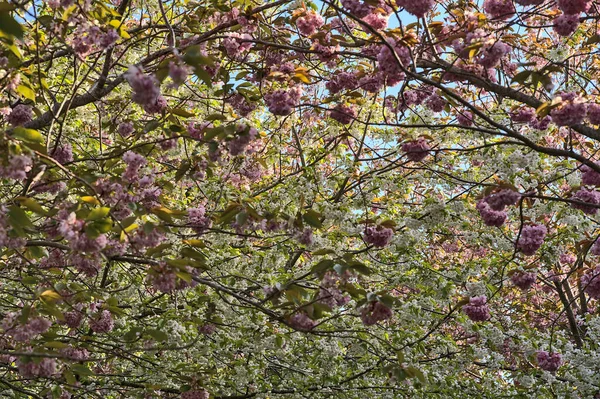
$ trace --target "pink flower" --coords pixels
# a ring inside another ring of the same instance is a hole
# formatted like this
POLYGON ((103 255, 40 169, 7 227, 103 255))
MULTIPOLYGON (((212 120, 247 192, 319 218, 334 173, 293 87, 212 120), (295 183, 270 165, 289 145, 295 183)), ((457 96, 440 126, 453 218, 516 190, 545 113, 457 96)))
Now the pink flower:
POLYGON ((114 327, 114 321, 111 314, 109 310, 104 310, 95 315, 96 316, 89 322, 91 330, 97 333, 106 333, 111 331, 114 327))
POLYGON ((571 36, 577 29, 580 23, 579 14, 563 14, 554 19, 554 23, 553 28, 556 33, 560 36, 567 37, 571 36))
POLYGON ((558 8, 566 14, 578 14, 584 12, 584 13, 588 11, 593 1, 587 0, 557 0, 558 8))
POLYGON ((460 125, 468 127, 473 125, 473 115, 471 112, 467 111, 463 111, 457 115, 457 121, 460 125))
POLYGON ((356 115, 356 111, 353 106, 344 104, 339 104, 330 111, 330 117, 335 120, 342 124, 346 125, 351 123, 355 119, 356 115))
POLYGON ((426 13, 432 10, 436 4, 434 0, 400 0, 398 5, 404 8, 408 12, 418 18, 424 17, 426 13))
POLYGON ((292 315, 289 319, 289 325, 293 328, 297 330, 304 331, 310 331, 316 326, 316 322, 308 317, 308 316, 305 312, 301 311, 302 312, 297 312, 292 315))
POLYGON ((185 82, 190 72, 189 67, 182 63, 179 64, 172 61, 169 64, 169 76, 173 81, 173 87, 178 87, 185 82))
POLYGON ((514 15, 516 11, 514 6, 511 0, 485 0, 483 6, 485 12, 495 19, 499 19, 504 20, 509 18, 514 15))
POLYGON ((374 325, 380 321, 383 321, 389 319, 393 316, 393 311, 383 303, 378 301, 373 301, 365 305, 361 308, 360 315, 362 321, 365 326, 369 326, 374 325))
POLYGON ((586 165, 582 165, 580 168, 582 175, 582 184, 587 185, 589 185, 600 186, 600 174, 590 167, 586 165))
POLYGON ((552 109, 550 113, 553 122, 558 126, 573 126, 582 122, 587 113, 587 108, 585 103, 573 92, 568 93, 560 93, 559 96, 562 100, 561 104, 556 108, 552 109))
MULTIPOLYGON (((589 190, 582 188, 573 195, 572 199, 592 205, 600 205, 600 192, 593 190, 589 190)), ((598 207, 572 203, 573 208, 581 210, 586 214, 595 215, 598 211, 598 207)))
POLYGON ((536 224, 530 225, 523 226, 520 237, 517 243, 517 248, 521 250, 524 255, 530 256, 535 254, 538 249, 542 246, 545 237, 547 233, 547 228, 543 225, 536 224))
POLYGON ((426 158, 429 154, 430 148, 425 139, 420 137, 418 140, 413 141, 403 144, 401 148, 403 152, 405 152, 407 157, 410 161, 417 162, 421 161, 426 158))
POLYGON ((391 240, 393 236, 394 232, 391 228, 387 228, 382 226, 367 226, 364 231, 364 239, 367 244, 370 244, 376 247, 384 247, 388 245, 391 240))
POLYGON ((509 189, 504 189, 485 197, 483 200, 487 202, 493 210, 498 211, 502 211, 506 208, 504 206, 515 205, 522 196, 517 192, 509 189))
POLYGON ((586 273, 582 275, 581 280, 582 288, 591 298, 596 299, 600 299, 600 266, 598 266, 594 269, 590 270, 586 273))
POLYGON ((468 304, 463 306, 462 309, 463 311, 472 321, 477 322, 487 321, 491 317, 489 312, 489 308, 487 304, 487 298, 484 294, 483 296, 471 297, 468 304))
POLYGON ((275 115, 284 116, 291 114, 293 110, 293 108, 297 106, 300 100, 302 94, 302 90, 299 86, 295 86, 286 90, 284 89, 279 89, 267 94, 265 94, 264 99, 269 109, 269 111, 275 115))
POLYGON ((309 246, 313 244, 314 243, 313 230, 309 228, 305 228, 298 236, 297 238, 299 243, 303 245, 309 246))
POLYGON ((485 225, 493 227, 499 227, 503 225, 507 217, 506 212, 502 211, 498 211, 494 210, 486 200, 484 199, 477 202, 476 208, 479 212, 483 220, 485 225))
POLYGON ((70 143, 65 143, 64 145, 57 147, 55 151, 52 153, 52 157, 61 164, 65 164, 73 161, 73 158, 72 147, 70 143))
POLYGON ((196 208, 190 208, 188 211, 188 224, 196 233, 201 234, 205 233, 212 225, 212 220, 205 215, 206 209, 201 205, 196 208))
POLYGON ((587 115, 588 119, 592 124, 596 125, 600 125, 600 104, 593 103, 589 103, 587 107, 587 115))
POLYGON ((425 103, 428 108, 434 112, 442 112, 444 109, 447 103, 447 101, 437 94, 433 94, 427 99, 425 103))
POLYGON ((25 124, 31 121, 32 117, 32 107, 22 104, 20 104, 13 108, 11 112, 6 118, 7 122, 14 126, 20 126, 25 124))
POLYGON ((309 36, 316 32, 324 23, 322 16, 311 10, 309 10, 301 17, 297 19, 296 24, 300 33, 306 36, 309 36))
POLYGON ((510 280, 514 285, 522 290, 528 290, 535 282, 538 275, 534 272, 525 272, 517 271, 511 275, 510 280))
POLYGON ((556 372, 562 364, 562 356, 558 353, 550 353, 541 350, 537 352, 536 356, 538 365, 542 369, 551 372, 556 372))

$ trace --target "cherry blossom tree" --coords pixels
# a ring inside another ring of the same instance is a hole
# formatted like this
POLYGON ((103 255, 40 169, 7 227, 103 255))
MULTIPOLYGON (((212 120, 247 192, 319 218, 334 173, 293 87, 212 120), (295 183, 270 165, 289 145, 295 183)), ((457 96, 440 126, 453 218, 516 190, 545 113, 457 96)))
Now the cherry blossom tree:
POLYGON ((600 264, 599 220, 600 197, 599 2, 588 0, 364 0, 276 1, 18 0, 0 2, 0 396, 10 398, 364 398, 600 398, 600 264))

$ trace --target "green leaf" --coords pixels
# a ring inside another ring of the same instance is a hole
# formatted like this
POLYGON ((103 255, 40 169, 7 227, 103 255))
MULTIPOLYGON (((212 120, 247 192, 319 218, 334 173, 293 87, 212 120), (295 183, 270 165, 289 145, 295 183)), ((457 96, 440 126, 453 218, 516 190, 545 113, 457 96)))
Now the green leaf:
POLYGON ((181 108, 169 108, 168 111, 172 114, 187 118, 195 116, 195 114, 181 108))
POLYGON ((313 210, 308 210, 303 216, 304 221, 311 226, 316 228, 320 228, 323 225, 321 221, 322 215, 319 213, 313 210))
POLYGON ((93 371, 89 369, 86 365, 80 364, 73 364, 71 368, 71 372, 72 371, 76 374, 83 376, 90 376, 94 375, 93 371))
POLYGON ((151 336, 156 340, 160 342, 168 339, 168 335, 164 332, 156 329, 146 329, 145 333, 151 336))
POLYGON ((30 87, 23 85, 19 85, 17 88, 17 92, 27 99, 31 100, 31 101, 35 102, 36 98, 35 92, 30 87))
POLYGON ((22 127, 17 127, 12 130, 11 135, 14 138, 25 142, 27 143, 42 144, 46 143, 44 137, 39 131, 22 127))
POLYGON ((11 16, 9 12, 5 11, 0 12, 0 30, 6 34, 13 37, 17 37, 18 39, 22 39, 24 31, 21 25, 16 21, 14 17, 11 16))
POLYGON ((14 205, 9 207, 8 216, 9 224, 16 228, 32 227, 33 225, 28 216, 26 212, 21 208, 14 205))
POLYGON ((324 259, 317 263, 311 270, 311 272, 318 274, 318 275, 325 274, 325 272, 333 267, 335 263, 333 260, 329 259, 324 259))
POLYGON ((110 210, 110 208, 106 207, 97 207, 99 208, 92 209, 88 215, 86 219, 86 220, 91 221, 96 221, 102 219, 103 219, 109 214, 110 210))

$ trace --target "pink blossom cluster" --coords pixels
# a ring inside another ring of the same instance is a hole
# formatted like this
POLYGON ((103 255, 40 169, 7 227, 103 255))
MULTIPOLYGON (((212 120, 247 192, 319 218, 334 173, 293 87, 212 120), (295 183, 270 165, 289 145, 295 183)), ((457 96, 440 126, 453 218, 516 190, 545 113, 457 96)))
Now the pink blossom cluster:
POLYGON ((525 255, 530 256, 535 254, 538 249, 543 245, 544 239, 547 234, 547 230, 545 226, 540 224, 529 225, 523 226, 519 239, 517 243, 517 248, 525 255))
POLYGON ((495 210, 500 211, 504 210, 506 206, 515 205, 521 197, 519 193, 513 190, 507 189, 503 189, 495 193, 490 194, 483 199, 485 201, 489 204, 491 208, 495 210))
POLYGON ((43 358, 38 362, 32 359, 28 361, 19 358, 16 362, 19 374, 26 378, 39 377, 50 377, 57 373, 56 367, 57 365, 55 359, 49 358, 43 358))
POLYGON ((87 349, 83 348, 81 348, 69 347, 71 346, 64 348, 61 350, 61 354, 69 358, 69 360, 76 361, 84 361, 88 359, 89 357, 89 353, 87 349))
POLYGON ((304 15, 300 17, 296 20, 296 24, 300 33, 306 36, 309 36, 316 32, 324 23, 322 16, 315 12, 309 9, 304 15))
POLYGON ((537 130, 543 131, 547 129, 552 119, 550 116, 546 116, 542 118, 534 118, 529 124, 530 127, 537 130))
POLYGON ((528 272, 516 271, 511 275, 510 279, 513 284, 517 287, 522 290, 528 290, 535 282, 537 277, 537 273, 533 272, 528 272))
POLYGON ((202 334, 207 336, 211 335, 215 333, 217 328, 215 324, 211 323, 205 323, 198 327, 198 332, 202 334))
POLYGON ((512 1, 513 0, 485 0, 483 4, 484 11, 488 14, 494 19, 506 20, 515 14, 516 10, 512 1))
POLYGON ((132 134, 134 131, 134 126, 132 122, 123 122, 118 125, 117 130, 117 131, 121 136, 125 138, 132 134))
POLYGON ((228 56, 234 59, 238 60, 242 58, 254 45, 252 38, 249 34, 233 32, 234 33, 228 33, 226 39, 223 39, 223 45, 228 56))
POLYGON ((514 122, 521 123, 530 123, 536 116, 536 114, 535 109, 528 107, 522 107, 517 110, 510 113, 511 120, 514 122))
POLYGON ((203 389, 192 389, 181 394, 181 399, 209 399, 209 392, 203 389))
POLYGON ((303 245, 308 246, 312 245, 314 242, 313 230, 310 228, 305 228, 303 231, 298 234, 297 235, 297 239, 299 243, 303 245))
POLYGON ((596 125, 600 125, 600 104, 594 103, 588 103, 587 108, 587 115, 588 119, 592 124, 596 125))
POLYGON ((330 79, 326 83, 326 87, 331 94, 336 94, 343 90, 353 90, 358 86, 358 82, 355 74, 350 72, 342 71, 336 71, 330 79))
POLYGON ((249 126, 245 124, 238 124, 236 127, 236 136, 227 143, 228 151, 232 156, 236 156, 244 153, 249 144, 258 137, 258 131, 253 127, 249 126))
POLYGON ((432 93, 428 90, 418 89, 409 90, 404 92, 401 97, 399 101, 399 110, 403 111, 414 105, 416 106, 422 104, 432 93))
POLYGON ((499 227, 503 225, 507 217, 507 212, 503 211, 494 210, 486 200, 482 199, 477 202, 476 208, 479 212, 482 218, 485 225, 492 227, 499 227))
POLYGON ((0 164, 0 176, 11 179, 22 181, 27 178, 27 173, 32 170, 33 163, 32 159, 26 155, 12 155, 14 156, 9 156, 7 165, 0 164))
POLYGON ((169 76, 173 82, 172 87, 176 88, 185 82, 187 78, 190 73, 190 68, 186 65, 182 63, 178 63, 171 61, 169 64, 169 76))
POLYGON ((419 138, 419 139, 405 143, 400 147, 410 161, 417 162, 424 160, 429 154, 429 152, 431 149, 424 138, 419 138))
POLYGON ((63 253, 60 249, 55 248, 55 249, 50 250, 48 256, 41 259, 39 264, 40 268, 45 269, 56 268, 60 268, 65 266, 65 257, 63 253))
POLYGON ((405 76, 401 66, 407 68, 411 62, 410 51, 406 46, 393 39, 387 39, 388 45, 381 45, 377 58, 379 72, 387 83, 391 86, 394 86, 404 80, 405 76))
POLYGON ((383 226, 366 226, 364 232, 364 241, 368 244, 372 245, 376 247, 384 247, 388 245, 392 238, 394 234, 394 230, 383 226))
POLYGON ((73 161, 73 157, 72 148, 71 144, 67 142, 67 143, 57 147, 52 153, 52 157, 58 162, 63 165, 69 163, 73 161))
POLYGON ((372 93, 376 93, 380 91, 383 87, 385 83, 385 74, 381 73, 370 75, 366 75, 359 79, 358 83, 358 87, 368 92, 372 93))
POLYGON ((89 323, 91 330, 97 333, 107 333, 113 330, 114 326, 114 321, 111 314, 109 310, 102 310, 97 313, 90 321, 89 323))
POLYGON ((67 312, 66 311, 63 315, 65 319, 64 322, 69 328, 78 328, 83 320, 84 314, 79 310, 75 309, 75 310, 67 312))
POLYGON ((256 105, 253 101, 249 101, 241 94, 237 93, 230 97, 228 101, 234 109, 240 116, 245 117, 249 115, 252 111, 256 109, 256 105))
POLYGON ((587 112, 587 106, 579 96, 575 92, 563 93, 558 94, 562 101, 558 107, 552 109, 550 113, 553 122, 558 126, 573 126, 581 123, 586 116, 587 112))
POLYGON ((554 19, 553 24, 553 29, 559 36, 568 37, 572 35, 576 31, 580 24, 579 12, 576 14, 564 14, 560 15, 554 19))
POLYGON ((463 311, 472 321, 477 322, 487 321, 491 317, 489 312, 489 308, 487 304, 487 297, 484 295, 475 297, 471 297, 468 304, 463 306, 462 309, 463 311))
POLYGON ((580 168, 582 175, 582 184, 587 185, 600 186, 600 174, 590 167, 586 165, 582 165, 580 168))
POLYGON ((600 192, 593 190, 588 190, 584 188, 580 188, 572 197, 573 200, 576 200, 591 205, 586 205, 582 204, 572 203, 573 208, 581 210, 585 213, 591 215, 595 215, 598 211, 599 208, 593 205, 600 205, 600 192))
POLYGON ((24 104, 19 104, 13 108, 6 118, 7 122, 13 126, 20 126, 24 125, 32 120, 32 107, 24 104))
POLYGON ((317 324, 314 320, 310 319, 304 311, 300 311, 293 314, 289 319, 289 325, 293 328, 300 331, 309 331, 313 329, 317 324))
POLYGON ((197 207, 188 209, 188 224, 196 233, 200 234, 204 234, 212 225, 212 220, 206 216, 206 210, 204 206, 200 205, 197 207))
POLYGON ((338 104, 335 108, 331 109, 329 113, 331 118, 337 121, 342 124, 346 125, 351 123, 355 119, 357 114, 355 109, 352 105, 342 104, 338 104))
POLYGON ((73 253, 69 258, 70 261, 75 268, 80 272, 85 274, 86 276, 91 277, 95 276, 101 268, 102 264, 102 257, 97 253, 93 254, 73 253))
POLYGON ((379 301, 373 301, 368 303, 361 308, 360 315, 362 321, 365 326, 369 326, 377 324, 379 321, 383 321, 389 319, 393 316, 393 310, 381 302, 379 301))
POLYGON ((386 29, 388 25, 389 15, 378 12, 373 13, 369 14, 360 20, 367 26, 376 30, 381 30, 386 29))
POLYGON ((338 44, 332 45, 329 40, 329 36, 325 37, 328 41, 325 45, 319 40, 315 40, 312 47, 316 54, 318 59, 322 62, 326 63, 328 66, 333 67, 335 66, 335 61, 338 57, 338 53, 341 47, 338 44))
POLYGON ((154 76, 145 74, 142 68, 134 66, 130 66, 125 76, 133 91, 132 100, 143 107, 147 113, 160 113, 166 108, 167 104, 165 98, 161 95, 158 81, 154 76))
POLYGON ((164 262, 160 262, 159 266, 154 266, 149 274, 147 278, 149 282, 155 289, 164 293, 169 293, 173 291, 177 288, 177 282, 178 278, 173 268, 164 262))
POLYGON ((48 331, 52 324, 51 321, 42 317, 37 317, 29 319, 25 324, 21 324, 17 323, 17 313, 6 315, 1 325, 4 330, 10 333, 15 341, 22 342, 27 342, 35 337, 48 331))
POLYGON ((295 86, 288 89, 278 89, 270 93, 264 95, 264 99, 269 109, 269 111, 275 115, 284 116, 291 114, 294 108, 299 104, 302 94, 302 88, 299 86, 295 86))
POLYGON ((353 15, 361 19, 372 13, 377 12, 377 9, 379 9, 387 14, 391 13, 391 9, 384 0, 365 1, 361 0, 342 0, 342 4, 344 8, 348 9, 353 15))
MULTIPOLYGON (((600 299, 600 266, 598 266, 594 269, 590 270, 584 274, 583 274, 581 278, 581 282, 583 289, 591 298, 596 299, 600 299)), ((599 242, 599 240, 595 242, 599 242)))
POLYGON ((86 57, 90 54, 96 51, 100 51, 108 48, 114 45, 120 37, 116 30, 110 29, 106 32, 102 31, 99 27, 85 23, 81 23, 78 27, 73 35, 72 46, 76 54, 82 59, 86 57))
POLYGON ((447 104, 447 101, 443 99, 439 94, 433 93, 425 102, 425 103, 427 107, 428 108, 434 112, 442 112, 447 104))
POLYGON ((557 3, 558 7, 563 13, 568 14, 574 14, 585 13, 590 9, 592 2, 591 0, 558 0, 557 3))
POLYGON ((130 183, 137 182, 140 178, 140 169, 145 166, 146 166, 147 162, 143 156, 132 151, 127 151, 122 158, 127 166, 125 170, 122 175, 122 177, 125 181, 130 183))
POLYGON ((561 354, 557 353, 549 353, 545 351, 541 350, 536 352, 536 356, 537 362, 539 367, 543 370, 551 372, 554 372, 558 370, 562 364, 562 358, 561 354))
POLYGON ((350 301, 350 297, 343 294, 339 287, 340 277, 335 271, 328 271, 324 276, 321 282, 319 291, 317 297, 319 302, 333 309, 339 306, 343 306, 350 301))
POLYGON ((74 261, 75 257, 84 256, 81 254, 86 253, 91 254, 100 252, 107 245, 107 238, 105 234, 101 234, 96 237, 92 238, 87 235, 84 230, 85 222, 77 218, 74 212, 69 212, 62 208, 57 215, 59 221, 58 232, 69 242, 69 246, 77 253, 72 254, 71 260, 74 261))
POLYGON ((495 68, 500 62, 502 58, 510 52, 511 47, 504 42, 496 41, 493 44, 485 46, 478 61, 479 64, 488 69, 495 68))
POLYGON ((421 18, 425 16, 425 14, 433 9, 435 5, 435 0, 400 0, 396 3, 401 7, 402 7, 408 12, 418 18, 421 18))

